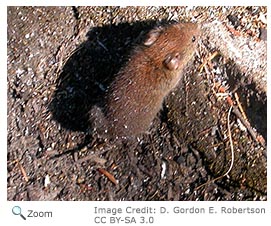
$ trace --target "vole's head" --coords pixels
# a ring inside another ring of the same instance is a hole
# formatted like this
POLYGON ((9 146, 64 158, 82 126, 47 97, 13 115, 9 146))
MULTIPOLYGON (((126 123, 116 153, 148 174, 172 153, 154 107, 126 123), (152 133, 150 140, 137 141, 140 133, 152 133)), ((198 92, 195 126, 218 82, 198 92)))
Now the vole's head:
POLYGON ((198 24, 190 23, 177 23, 161 27, 157 27, 149 32, 143 44, 146 48, 146 52, 151 54, 147 54, 152 58, 154 62, 158 64, 157 66, 163 66, 166 70, 173 71, 181 71, 188 62, 193 55, 198 40, 200 35, 200 29, 198 24))

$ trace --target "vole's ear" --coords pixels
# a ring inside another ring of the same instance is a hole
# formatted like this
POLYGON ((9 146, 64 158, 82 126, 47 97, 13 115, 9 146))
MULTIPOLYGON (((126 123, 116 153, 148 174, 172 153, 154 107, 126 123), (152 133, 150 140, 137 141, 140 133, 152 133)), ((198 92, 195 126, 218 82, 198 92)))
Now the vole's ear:
POLYGON ((147 35, 146 40, 142 43, 146 46, 151 46, 159 37, 162 32, 162 28, 160 27, 158 27, 150 31, 147 35))
POLYGON ((181 57, 179 53, 174 53, 172 54, 168 54, 164 60, 163 63, 165 67, 169 70, 174 71, 172 70, 177 70, 179 67, 181 59, 181 57))

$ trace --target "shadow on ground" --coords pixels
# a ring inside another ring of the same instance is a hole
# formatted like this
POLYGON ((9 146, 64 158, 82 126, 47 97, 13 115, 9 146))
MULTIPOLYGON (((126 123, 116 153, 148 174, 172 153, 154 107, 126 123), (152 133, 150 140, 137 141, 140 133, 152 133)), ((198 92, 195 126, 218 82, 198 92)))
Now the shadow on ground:
POLYGON ((101 27, 97 27, 90 30, 87 34, 87 40, 79 46, 65 64, 62 71, 58 77, 56 89, 48 109, 52 112, 54 119, 60 123, 65 128, 74 131, 84 131, 88 128, 89 122, 89 112, 94 105, 103 106, 103 99, 105 90, 121 67, 126 61, 133 46, 137 43, 141 41, 144 36, 150 29, 154 27, 157 22, 150 19, 149 21, 133 23, 125 23, 117 25, 109 25, 101 27))

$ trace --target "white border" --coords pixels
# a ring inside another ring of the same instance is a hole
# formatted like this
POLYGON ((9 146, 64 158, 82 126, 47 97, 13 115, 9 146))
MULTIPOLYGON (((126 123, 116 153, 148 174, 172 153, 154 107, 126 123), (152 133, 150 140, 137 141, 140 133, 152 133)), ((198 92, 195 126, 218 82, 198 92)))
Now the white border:
MULTIPOLYGON (((21 224, 34 225, 45 225, 84 224, 94 225, 93 219, 94 215, 93 210, 94 206, 103 207, 119 207, 124 209, 128 205, 139 207, 152 206, 158 208, 164 206, 171 208, 175 206, 190 207, 202 207, 207 208, 214 205, 218 210, 221 206, 236 207, 265 207, 267 213, 264 215, 237 214, 227 215, 220 214, 212 215, 208 214, 200 215, 191 214, 185 215, 183 214, 155 215, 155 225, 164 225, 162 224, 179 225, 187 224, 192 225, 214 225, 215 223, 222 224, 226 224, 259 225, 259 224, 266 225, 267 219, 271 213, 270 197, 270 180, 268 180, 268 202, 8 202, 6 189, 7 187, 6 175, 7 147, 7 67, 7 41, 7 20, 7 5, 46 5, 41 1, 12 1, 8 1, 6 5, 2 6, 0 10, 1 20, 0 27, 2 31, 1 40, 1 60, 0 64, 2 75, 0 75, 0 101, 1 105, 0 118, 0 144, 1 144, 0 161, 0 220, 8 225, 17 225, 21 224), (28 218, 25 222, 18 216, 12 215, 11 208, 16 204, 20 205, 24 214, 27 210, 31 209, 41 211, 53 211, 54 217, 50 219, 46 219, 28 218)), ((141 5, 210 5, 229 5, 229 1, 189 1, 189 4, 181 1, 158 1, 152 3, 148 1, 133 0, 127 1, 112 1, 46 1, 47 5, 118 5, 122 6, 141 5)), ((268 25, 270 25, 270 4, 266 1, 258 0, 257 2, 253 1, 233 1, 230 5, 237 5, 241 6, 246 5, 268 5, 268 25)), ((268 74, 267 78, 268 84, 268 90, 267 95, 270 96, 270 91, 269 87, 270 81, 270 63, 268 65, 268 74)), ((270 139, 267 139, 267 147, 270 147, 270 139)), ((268 29, 268 40, 270 40, 270 29, 268 29)), ((268 99, 268 112, 270 112, 269 97, 268 99)), ((270 121, 268 116, 268 128, 270 128, 270 121)), ((268 53, 268 61, 271 62, 270 55, 268 53)), ((271 52, 269 44, 267 53, 271 52)), ((268 175, 270 175, 270 167, 268 167, 268 175)), ((268 166, 270 166, 270 157, 268 160, 268 166)), ((104 226, 109 224, 100 224, 104 226)), ((127 225, 125 224, 117 224, 120 225, 127 225)))
POLYGON ((79 1, 71 0, 66 0, 68 1, 63 0, 47 1, 31 0, 25 1, 11 0, 6 2, 6 6, 34 6, 32 5, 39 6, 74 6, 72 5, 81 6, 176 6, 180 5, 191 6, 245 6, 263 6, 268 5, 267 0, 258 0, 257 2, 250 0, 238 0, 234 1, 220 0, 215 1, 207 0, 192 0, 188 1, 174 0, 161 0, 157 1, 139 0, 118 0, 120 1, 112 0, 103 0, 99 1, 77 0, 79 1))
POLYGON ((0 201, 2 204, 4 200, 7 200, 7 177, 6 179, 7 173, 7 19, 6 21, 7 16, 7 12, 6 7, 1 7, 0 10, 1 19, 0 22, 0 29, 6 32, 2 32, 2 36, 0 39, 1 40, 0 44, 0 51, 1 55, 0 68, 1 73, 0 78, 0 105, 1 103, 0 112, 0 143, 1 145, 0 158, 0 201))

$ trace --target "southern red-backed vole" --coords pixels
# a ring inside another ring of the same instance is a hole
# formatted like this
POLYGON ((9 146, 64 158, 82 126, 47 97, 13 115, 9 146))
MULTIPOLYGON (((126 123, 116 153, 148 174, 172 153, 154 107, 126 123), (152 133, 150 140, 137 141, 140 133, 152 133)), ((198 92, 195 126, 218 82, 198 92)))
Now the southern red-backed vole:
POLYGON ((193 55, 195 48, 195 40, 198 39, 200 32, 199 25, 191 23, 176 23, 174 24, 158 27, 150 31, 141 45, 137 46, 132 52, 127 63, 121 69, 117 74, 115 79, 109 87, 106 94, 106 98, 105 115, 109 123, 109 130, 115 137, 128 137, 138 135, 148 130, 154 118, 162 107, 163 99, 170 91, 176 87, 181 77, 183 68, 184 68, 193 55))

